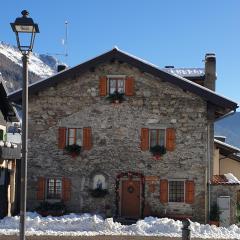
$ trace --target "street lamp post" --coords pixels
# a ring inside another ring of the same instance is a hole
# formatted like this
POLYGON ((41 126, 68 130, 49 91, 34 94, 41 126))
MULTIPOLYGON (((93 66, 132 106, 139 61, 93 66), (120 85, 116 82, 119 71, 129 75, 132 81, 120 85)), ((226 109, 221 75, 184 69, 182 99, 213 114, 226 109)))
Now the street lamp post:
POLYGON ((29 53, 32 51, 36 32, 39 33, 38 25, 33 22, 32 18, 28 18, 29 12, 23 9, 22 13, 22 17, 16 18, 15 22, 11 24, 12 29, 16 35, 17 43, 18 47, 22 54, 23 70, 22 98, 22 149, 21 172, 21 182, 20 205, 20 240, 25 240, 25 232, 26 226, 25 222, 26 216, 26 205, 27 183, 27 160, 28 146, 27 142, 28 136, 28 61, 29 53))

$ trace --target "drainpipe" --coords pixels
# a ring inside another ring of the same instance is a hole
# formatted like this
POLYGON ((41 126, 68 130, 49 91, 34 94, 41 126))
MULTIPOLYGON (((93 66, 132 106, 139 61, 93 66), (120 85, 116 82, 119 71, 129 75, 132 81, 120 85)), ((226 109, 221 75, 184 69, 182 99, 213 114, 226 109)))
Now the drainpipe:
POLYGON ((207 166, 208 164, 207 169, 208 167, 207 175, 208 191, 208 213, 207 220, 209 221, 211 206, 211 187, 210 183, 211 179, 211 166, 210 149, 210 123, 208 123, 207 126, 207 166))

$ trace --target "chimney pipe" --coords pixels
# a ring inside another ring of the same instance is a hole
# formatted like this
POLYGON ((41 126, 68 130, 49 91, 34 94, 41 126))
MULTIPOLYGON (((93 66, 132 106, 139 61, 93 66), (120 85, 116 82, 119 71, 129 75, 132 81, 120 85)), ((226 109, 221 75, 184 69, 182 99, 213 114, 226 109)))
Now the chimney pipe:
POLYGON ((215 82, 217 78, 216 77, 216 57, 214 53, 207 53, 205 56, 205 81, 204 86, 214 91, 215 91, 215 82))

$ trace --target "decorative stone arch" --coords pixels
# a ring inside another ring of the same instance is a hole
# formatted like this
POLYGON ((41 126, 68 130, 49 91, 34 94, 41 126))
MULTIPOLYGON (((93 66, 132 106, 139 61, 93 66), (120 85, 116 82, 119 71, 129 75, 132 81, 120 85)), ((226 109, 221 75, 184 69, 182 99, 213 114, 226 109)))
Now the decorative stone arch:
POLYGON ((93 172, 90 176, 90 188, 92 189, 96 189, 98 188, 103 189, 107 189, 108 187, 108 177, 104 172, 98 171, 97 172, 93 172))

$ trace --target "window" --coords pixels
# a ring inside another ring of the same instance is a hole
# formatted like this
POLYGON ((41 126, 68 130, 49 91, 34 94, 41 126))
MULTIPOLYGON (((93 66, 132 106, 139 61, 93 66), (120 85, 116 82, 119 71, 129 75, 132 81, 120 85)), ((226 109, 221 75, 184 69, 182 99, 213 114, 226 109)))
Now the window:
POLYGON ((47 179, 47 199, 61 199, 62 195, 62 180, 60 179, 54 178, 51 178, 47 179))
POLYGON ((169 181, 169 202, 184 202, 184 181, 169 181))
POLYGON ((153 147, 157 145, 164 146, 165 146, 165 129, 150 129, 150 147, 153 147))
POLYGON ((118 93, 122 93, 126 92, 124 90, 124 79, 119 77, 120 78, 116 77, 114 78, 109 78, 109 94, 113 94, 116 90, 118 93))
POLYGON ((82 129, 80 128, 69 128, 67 129, 66 140, 66 144, 69 145, 76 144, 80 146, 82 146, 82 129))

